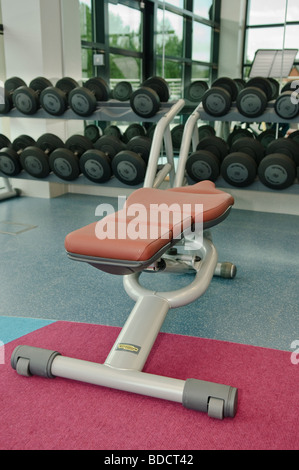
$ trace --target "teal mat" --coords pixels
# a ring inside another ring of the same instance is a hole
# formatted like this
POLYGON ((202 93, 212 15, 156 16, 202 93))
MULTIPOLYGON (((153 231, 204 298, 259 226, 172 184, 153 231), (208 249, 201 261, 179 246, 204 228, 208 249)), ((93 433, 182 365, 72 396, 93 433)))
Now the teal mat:
POLYGON ((12 341, 36 330, 44 327, 55 322, 55 321, 40 319, 25 318, 15 317, 10 317, 0 316, 0 343, 6 344, 12 341))

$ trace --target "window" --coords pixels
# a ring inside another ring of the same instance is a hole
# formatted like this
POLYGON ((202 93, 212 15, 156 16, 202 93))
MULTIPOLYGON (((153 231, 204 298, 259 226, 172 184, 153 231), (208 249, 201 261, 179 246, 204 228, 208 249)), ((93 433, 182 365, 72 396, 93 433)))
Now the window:
POLYGON ((120 4, 109 4, 108 13, 109 11, 109 43, 110 47, 116 47, 132 51, 141 51, 142 38, 141 37, 141 12, 139 11, 120 4))
MULTIPOLYGON (((295 49, 299 49, 298 37, 299 33, 299 7, 298 0, 288 0, 288 2, 280 0, 263 0, 263 3, 259 0, 247 0, 247 16, 246 37, 244 55, 244 76, 247 76, 250 70, 250 67, 255 55, 256 50, 261 49, 282 49, 284 44, 286 48, 295 49)), ((299 51, 295 62, 295 66, 299 64, 299 51)))
POLYGON ((185 86, 193 80, 205 79, 209 82, 213 81, 217 72, 219 32, 220 0, 149 0, 145 1, 127 0, 80 0, 82 60, 82 77, 89 77, 98 75, 110 82, 110 88, 114 87, 117 81, 124 80, 129 80, 136 89, 145 78, 151 75, 161 75, 169 82, 172 100, 182 97, 185 86), (101 65, 94 65, 94 54, 103 54, 103 60, 101 65))

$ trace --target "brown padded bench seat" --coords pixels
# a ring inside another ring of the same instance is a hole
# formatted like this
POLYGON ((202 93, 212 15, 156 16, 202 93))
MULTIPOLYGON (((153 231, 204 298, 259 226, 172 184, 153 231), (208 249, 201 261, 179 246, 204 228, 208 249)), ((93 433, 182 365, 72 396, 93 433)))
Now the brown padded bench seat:
POLYGON ((168 249, 178 241, 183 230, 192 226, 197 219, 196 211, 199 204, 203 204, 203 229, 207 229, 223 220, 228 214, 234 202, 233 196, 215 188, 215 183, 208 181, 203 181, 191 186, 163 190, 151 188, 142 188, 135 191, 129 196, 123 209, 105 217, 100 222, 95 222, 68 234, 65 240, 65 248, 70 258, 80 261, 85 261, 102 270, 115 274, 127 274, 133 272, 140 271, 154 262, 168 249), (134 212, 139 203, 149 215, 150 208, 155 204, 159 206, 163 204, 166 209, 166 213, 162 214, 162 220, 152 222, 149 217, 139 223, 138 232, 144 236, 134 239, 126 235, 126 229, 137 216, 134 212), (115 231, 111 238, 99 239, 97 223, 108 226, 110 222, 115 224, 115 231), (191 215, 184 216, 183 205, 188 204, 191 209, 191 215), (134 215, 130 214, 130 208, 133 209, 134 215), (174 208, 178 208, 177 213, 174 208))

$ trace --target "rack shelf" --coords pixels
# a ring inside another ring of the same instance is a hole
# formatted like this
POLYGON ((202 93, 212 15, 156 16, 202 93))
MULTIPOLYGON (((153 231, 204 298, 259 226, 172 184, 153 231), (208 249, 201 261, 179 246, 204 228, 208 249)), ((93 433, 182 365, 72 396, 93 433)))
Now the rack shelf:
MULTIPOLYGON (((185 104, 184 99, 165 103, 161 103, 159 111, 151 118, 144 119, 133 112, 129 102, 120 102, 116 100, 110 100, 106 102, 99 102, 97 110, 91 115, 85 118, 76 114, 70 108, 61 116, 52 116, 42 109, 33 115, 24 115, 14 108, 4 116, 16 118, 57 119, 69 120, 74 119, 81 120, 85 119, 99 121, 116 121, 139 122, 146 122, 157 123, 153 137, 147 168, 143 185, 146 187, 159 187, 163 182, 167 174, 172 184, 175 177, 173 150, 170 128, 170 124, 178 113, 182 110, 185 104), (158 172, 158 163, 163 145, 163 141, 167 162, 158 172)), ((114 177, 107 182, 101 185, 103 187, 125 188, 129 189, 133 186, 123 184, 114 177)), ((73 181, 65 181, 58 178, 52 173, 47 178, 38 180, 41 181, 69 184, 73 184, 73 181)), ((80 182, 75 180, 74 184, 88 184, 91 186, 99 186, 82 176, 80 182)), ((23 172, 16 177, 19 179, 35 179, 23 172)), ((9 177, 0 173, 1 176, 7 179, 9 177)), ((135 189, 139 186, 134 186, 135 189)))
POLYGON ((73 120, 104 121, 117 121, 140 122, 150 122, 155 123, 159 121, 163 115, 169 111, 176 102, 174 101, 161 104, 161 108, 159 110, 153 117, 145 119, 133 112, 129 102, 122 102, 112 99, 106 102, 98 102, 96 111, 90 115, 85 117, 77 114, 70 108, 65 111, 61 116, 55 116, 48 113, 43 109, 41 107, 34 115, 27 115, 22 113, 15 108, 12 109, 9 113, 0 115, 4 117, 17 118, 53 119, 73 120))
POLYGON ((299 116, 291 120, 287 120, 283 119, 276 114, 274 107, 275 101, 270 101, 264 113, 260 116, 252 118, 249 118, 239 113, 239 111, 234 103, 229 112, 225 116, 217 117, 213 116, 206 113, 201 104, 198 108, 199 115, 202 120, 212 121, 231 122, 239 122, 258 123, 262 122, 283 123, 299 123, 299 116))

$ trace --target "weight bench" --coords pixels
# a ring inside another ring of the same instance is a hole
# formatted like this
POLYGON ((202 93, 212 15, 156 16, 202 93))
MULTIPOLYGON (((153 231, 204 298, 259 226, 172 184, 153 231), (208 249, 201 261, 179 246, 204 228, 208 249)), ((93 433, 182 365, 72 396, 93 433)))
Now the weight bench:
POLYGON ((142 370, 169 309, 183 306, 199 298, 207 289, 214 274, 233 278, 236 271, 231 263, 217 263, 217 252, 212 242, 209 229, 227 217, 234 202, 233 196, 215 188, 214 182, 204 181, 188 187, 178 187, 165 190, 150 188, 143 188, 133 192, 127 200, 124 208, 70 234, 65 238, 65 247, 69 258, 82 262, 86 262, 102 271, 124 276, 124 288, 136 303, 103 365, 61 356, 58 352, 26 346, 19 346, 14 350, 11 360, 12 367, 20 374, 25 376, 36 375, 52 378, 57 376, 182 403, 186 408, 202 411, 215 418, 234 417, 237 409, 237 389, 230 386, 193 379, 181 380, 146 373, 142 370), (194 273, 189 285, 176 291, 160 292, 150 290, 139 284, 139 277, 143 271, 157 272, 194 273))

